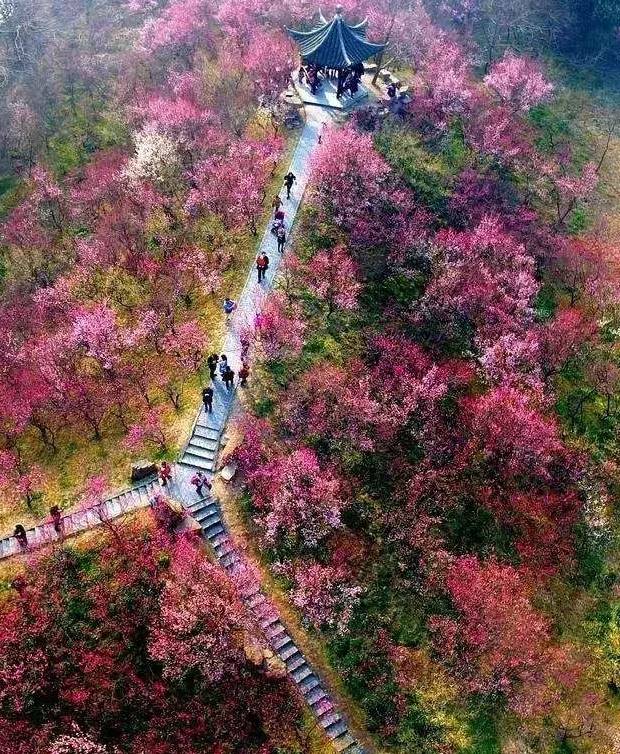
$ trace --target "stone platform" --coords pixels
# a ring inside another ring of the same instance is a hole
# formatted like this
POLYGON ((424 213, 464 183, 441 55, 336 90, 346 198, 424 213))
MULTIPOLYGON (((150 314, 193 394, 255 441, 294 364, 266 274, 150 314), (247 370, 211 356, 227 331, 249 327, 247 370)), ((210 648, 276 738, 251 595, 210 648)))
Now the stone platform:
POLYGON ((321 87, 317 89, 316 94, 312 94, 306 83, 300 84, 295 73, 294 78, 294 83, 297 94, 304 104, 309 105, 313 105, 342 110, 348 109, 367 97, 368 97, 368 90, 360 83, 358 91, 353 97, 347 93, 343 94, 339 100, 336 95, 337 89, 337 80, 323 79, 321 87))

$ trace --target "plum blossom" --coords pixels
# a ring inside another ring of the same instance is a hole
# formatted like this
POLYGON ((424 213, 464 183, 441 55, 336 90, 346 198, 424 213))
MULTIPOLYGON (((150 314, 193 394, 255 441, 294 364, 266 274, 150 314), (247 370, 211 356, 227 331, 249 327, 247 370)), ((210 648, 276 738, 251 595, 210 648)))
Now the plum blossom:
POLYGON ((553 85, 545 79, 537 63, 530 59, 516 56, 512 51, 507 51, 502 58, 494 64, 484 81, 500 98, 514 109, 526 112, 536 105, 548 99, 553 91, 553 85))

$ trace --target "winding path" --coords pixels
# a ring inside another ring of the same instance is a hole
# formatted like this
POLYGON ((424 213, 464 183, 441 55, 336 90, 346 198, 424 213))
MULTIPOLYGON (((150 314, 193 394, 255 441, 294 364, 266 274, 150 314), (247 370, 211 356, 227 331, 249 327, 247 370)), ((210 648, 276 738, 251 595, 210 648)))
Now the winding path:
MULTIPOLYGON (((209 415, 202 409, 197 417, 190 439, 175 467, 170 493, 180 501, 199 524, 219 563, 229 572, 248 572, 246 555, 233 541, 219 501, 211 497, 197 499, 195 490, 189 481, 197 469, 213 471, 216 465, 221 439, 235 400, 235 393, 227 391, 219 379, 215 384, 214 411, 209 415)), ((256 579, 251 578, 242 595, 244 602, 254 615, 271 647, 284 663, 288 674, 337 752, 348 754, 364 754, 364 749, 352 734, 348 724, 319 675, 293 640, 274 605, 269 599, 256 579)), ((332 119, 328 110, 308 107, 307 118, 289 169, 298 177, 290 200, 283 199, 289 230, 300 206, 309 176, 311 154, 316 147, 323 123, 332 119)), ((250 321, 259 309, 262 298, 261 292, 271 288, 281 260, 276 248, 276 240, 267 226, 259 248, 269 256, 270 264, 265 283, 258 284, 254 267, 250 270, 234 316, 239 321, 250 321)), ((239 371, 241 348, 233 320, 222 349, 235 372, 239 371)), ((287 245, 292 237, 289 231, 287 245)))

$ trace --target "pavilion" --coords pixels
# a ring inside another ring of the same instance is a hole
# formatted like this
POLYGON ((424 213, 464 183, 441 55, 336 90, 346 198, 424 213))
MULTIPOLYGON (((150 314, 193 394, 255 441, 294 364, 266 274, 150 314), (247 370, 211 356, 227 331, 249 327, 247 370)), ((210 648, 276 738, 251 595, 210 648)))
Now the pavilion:
POLYGON ((357 90, 348 97, 343 97, 343 87, 348 76, 352 75, 358 82, 364 70, 363 63, 369 58, 382 52, 386 45, 369 42, 366 37, 367 20, 354 24, 348 24, 344 19, 341 6, 338 6, 331 21, 326 20, 320 12, 319 17, 319 25, 307 31, 287 29, 288 34, 294 39, 299 48, 302 65, 313 71, 323 71, 325 76, 321 79, 320 90, 311 91, 309 86, 303 86, 300 79, 297 88, 304 102, 342 108, 354 100, 367 95, 366 89, 359 87, 359 96, 357 90), (337 79, 337 87, 331 83, 332 76, 337 79))

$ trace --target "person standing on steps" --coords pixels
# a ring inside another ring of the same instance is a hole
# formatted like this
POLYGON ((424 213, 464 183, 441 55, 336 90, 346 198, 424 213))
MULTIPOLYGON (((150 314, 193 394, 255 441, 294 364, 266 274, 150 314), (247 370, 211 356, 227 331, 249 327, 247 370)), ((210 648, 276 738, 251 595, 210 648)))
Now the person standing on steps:
POLYGON ((163 461, 160 467, 159 472, 159 478, 161 483, 164 487, 168 485, 172 478, 172 470, 169 463, 167 461, 163 461))
POLYGON ((209 370, 211 380, 214 380, 216 376, 216 372, 217 366, 219 359, 218 354, 212 353, 207 359, 207 363, 209 370))
POLYGON ((278 229, 276 236, 277 238, 277 249, 280 254, 284 253, 284 249, 286 241, 286 231, 283 226, 278 229))
POLYGON ((58 534, 62 534, 62 519, 61 510, 58 505, 55 505, 50 508, 50 513, 52 520, 54 530, 58 534))
POLYGON ((208 492, 210 492, 212 488, 212 482, 204 472, 199 470, 195 475, 191 478, 190 483, 195 486, 197 495, 198 494, 199 497, 203 497, 203 488, 207 488, 208 492))
POLYGON ((258 276, 258 283, 261 283, 265 278, 266 272, 269 266, 269 259, 267 255, 262 251, 256 258, 256 265, 258 276))
POLYGON ((213 413, 213 400, 214 392, 211 386, 203 388, 202 393, 202 398, 206 414, 207 413, 213 413))
POLYGON ((227 390, 231 390, 234 384, 235 372, 228 366, 223 376, 223 379, 227 390))
POLYGON ((230 324, 230 318, 232 314, 237 308, 237 304, 228 297, 224 299, 223 309, 226 316, 226 322, 230 324))
POLYGON ((250 372, 249 367, 246 362, 243 362, 241 367, 239 371, 239 377, 240 381, 239 383, 241 387, 245 387, 247 384, 247 380, 249 376, 250 372))
POLYGON ((223 353, 220 358, 219 369, 221 379, 224 380, 224 375, 226 372, 228 368, 227 356, 223 353))
POLYGON ((272 203, 272 207, 274 211, 274 216, 279 210, 282 204, 282 200, 279 195, 277 195, 273 198, 272 203))
POLYGON ((13 535, 17 541, 19 545, 22 550, 26 549, 28 545, 27 533, 23 525, 17 524, 15 527, 13 535))
POLYGON ((287 199, 291 199, 291 191, 293 184, 297 181, 296 177, 292 171, 289 171, 284 178, 284 185, 287 191, 287 199))

